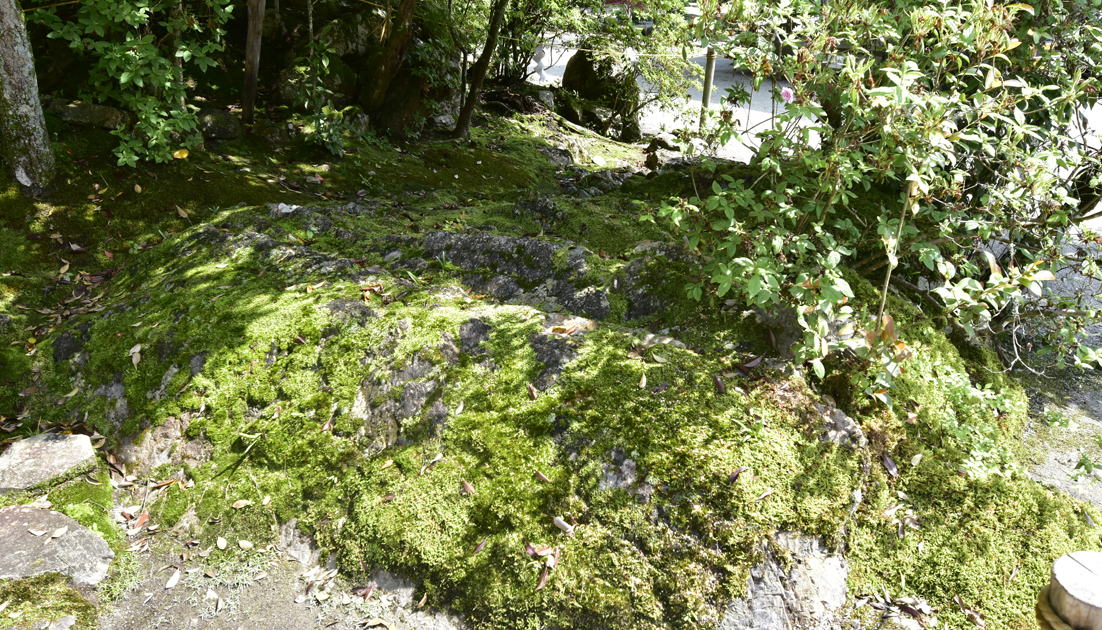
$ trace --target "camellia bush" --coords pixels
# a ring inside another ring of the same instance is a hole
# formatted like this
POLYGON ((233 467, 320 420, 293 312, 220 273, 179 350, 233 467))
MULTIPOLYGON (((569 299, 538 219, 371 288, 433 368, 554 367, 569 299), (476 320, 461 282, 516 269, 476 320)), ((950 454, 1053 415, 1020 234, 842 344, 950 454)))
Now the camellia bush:
POLYGON ((1102 36, 1098 0, 1053 1, 1037 5, 950 1, 885 3, 845 0, 762 3, 736 0, 719 7, 705 3, 704 41, 752 75, 755 89, 771 79, 777 111, 764 128, 751 129, 733 111, 749 94, 731 92, 707 133, 713 142, 741 141, 757 147, 751 178, 717 173, 709 195, 670 199, 660 211, 708 260, 700 280, 686 289, 698 299, 708 293, 767 309, 793 309, 804 335, 794 352, 822 378, 827 355, 843 350, 858 366, 852 377, 855 388, 890 406, 893 381, 910 352, 885 307, 889 286, 908 297, 929 320, 941 318, 970 338, 1007 334, 1009 351, 998 351, 1009 366, 1021 361, 1017 351, 1028 344, 1059 353, 1059 359, 1090 366, 1102 356, 1083 342, 1083 328, 1098 318, 1089 282, 1061 282, 1057 291, 1043 285, 1070 270, 1097 278, 1099 254, 1089 246, 1102 242, 1102 236, 1079 226, 1102 214, 1098 143, 1087 144, 1081 113, 1098 99, 1102 36), (855 313, 845 267, 872 281, 880 291, 879 306, 855 313), (833 335, 844 320, 852 320, 857 335, 833 335))

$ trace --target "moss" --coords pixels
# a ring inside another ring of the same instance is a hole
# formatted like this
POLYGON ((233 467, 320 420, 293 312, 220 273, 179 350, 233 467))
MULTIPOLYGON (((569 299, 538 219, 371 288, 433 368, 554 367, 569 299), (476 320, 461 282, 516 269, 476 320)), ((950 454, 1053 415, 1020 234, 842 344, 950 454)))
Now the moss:
MULTIPOLYGON (((712 382, 749 353, 769 353, 766 329, 714 299, 688 300, 683 285, 694 280, 700 264, 689 255, 653 256, 640 269, 641 280, 666 308, 627 324, 675 333, 690 349, 662 347, 663 363, 627 356, 641 331, 621 326, 631 307, 626 293, 610 293, 611 318, 569 342, 576 355, 553 386, 533 396, 528 389, 544 369, 529 342, 544 313, 467 296, 458 271, 441 260, 415 277, 371 268, 392 247, 417 256, 416 247, 382 238, 489 224, 508 234, 538 233, 545 227, 513 213, 513 202, 531 191, 554 194, 554 170, 528 135, 561 133, 539 117, 520 117, 477 130, 471 143, 398 146, 368 144, 342 161, 302 163, 268 156, 250 139, 224 146, 231 159, 197 153, 192 161, 135 171, 144 192, 131 194, 132 180, 63 164, 70 181, 60 199, 37 205, 0 194, 16 207, 0 227, 0 257, 25 275, 0 278, 0 306, 15 317, 0 337, 18 374, 0 376, 0 411, 25 410, 43 422, 70 425, 83 414, 115 444, 172 416, 192 414, 187 436, 210 443, 212 460, 185 470, 194 487, 169 486, 148 509, 166 529, 185 518, 205 549, 219 536, 263 546, 292 517, 337 556, 345 573, 358 576, 365 566, 406 572, 435 600, 462 612, 473 627, 698 627, 716 623, 716 610, 740 591, 777 530, 808 531, 849 552, 852 595, 887 590, 926 597, 953 626, 965 623, 951 608, 956 593, 999 627, 1022 626, 1046 562, 1067 548, 1099 548, 1076 515, 1077 505, 1014 473, 1012 445, 1026 420, 1025 397, 1011 380, 988 373, 992 356, 952 342, 926 322, 901 328, 916 355, 899 378, 895 410, 848 402, 873 446, 859 452, 819 442, 813 392, 800 380, 758 366, 751 379, 724 377, 725 395, 712 382), (26 232, 47 236, 56 229, 91 250, 73 257, 75 270, 115 269, 99 311, 73 317, 56 328, 32 308, 54 306, 57 242, 26 239, 26 232), (363 390, 403 368, 436 385, 425 404, 447 407, 447 420, 435 425, 423 414, 399 422, 399 440, 382 448, 363 437, 353 407, 401 402, 403 386, 367 395, 363 390), (280 168, 289 179, 321 172, 326 183, 311 195, 365 189, 355 212, 327 206, 328 233, 298 214, 274 221, 261 203, 316 200, 266 183, 280 168), (484 354, 463 354, 453 366, 437 346, 474 316, 493 328, 484 354), (86 365, 50 361, 60 333, 87 324, 86 365), (523 552, 526 543, 558 546, 562 559, 543 590, 534 590, 543 567, 523 552), (922 526, 901 540, 885 512, 903 491, 922 526), (335 300, 363 302, 363 286, 377 286, 365 303, 374 315, 340 320, 326 305, 335 300), (636 484, 612 488, 614 454, 636 463, 636 484), (93 206, 85 198, 99 175, 124 196, 93 206), (563 536, 551 521, 556 515, 578 523, 574 536, 563 536), (900 478, 890 478, 878 462, 887 454, 899 464, 900 478), (39 393, 20 398, 37 367, 39 393), (122 400, 98 395, 118 382, 122 400), (751 467, 732 485, 728 475, 740 465, 751 467), (193 212, 187 220, 168 210, 175 204, 193 212), (33 332, 30 347, 6 346, 33 332), (855 490, 865 498, 851 518, 855 490), (136 367, 128 351, 142 345, 136 367)), ((592 250, 584 283, 605 288, 626 272, 623 256, 642 238, 663 240, 662 231, 639 222, 626 194, 664 196, 692 183, 673 172, 592 201, 554 198, 564 218, 546 231, 592 250)), ((111 488, 77 480, 50 495, 62 511, 120 540, 98 503, 109 505, 111 488)), ((119 554, 104 592, 118 596, 135 576, 133 556, 119 554)), ((638 160, 638 148, 592 140, 591 151, 624 160, 638 160)), ((859 307, 879 303, 877 288, 847 271, 859 307)), ((920 317, 912 306, 890 294, 889 310, 903 325, 920 317)), ((75 136, 81 157, 99 146, 90 134, 75 136)), ((236 551, 229 561, 245 567, 262 556, 236 551)))
POLYGON ((67 616, 72 615, 76 617, 76 627, 93 629, 97 627, 96 606, 84 598, 79 591, 68 583, 68 578, 58 573, 47 573, 41 575, 20 580, 0 580, 0 599, 9 603, 0 622, 0 627, 24 627, 38 620, 52 621, 67 616))

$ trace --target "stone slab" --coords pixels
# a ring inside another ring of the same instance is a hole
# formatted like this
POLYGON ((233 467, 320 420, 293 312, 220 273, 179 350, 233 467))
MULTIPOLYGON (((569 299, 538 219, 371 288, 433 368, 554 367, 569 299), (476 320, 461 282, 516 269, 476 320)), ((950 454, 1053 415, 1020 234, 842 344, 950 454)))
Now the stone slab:
POLYGON ((95 585, 105 578, 114 553, 103 539, 74 520, 57 512, 21 505, 0 508, 0 579, 20 579, 50 572, 56 572, 69 576, 76 586, 95 585), (63 528, 67 528, 63 535, 54 539, 53 534, 63 528), (36 536, 31 531, 46 532, 36 536))
POLYGON ((30 490, 60 482, 95 469, 97 461, 89 436, 79 435, 42 434, 14 442, 0 457, 0 494, 18 491, 30 490))

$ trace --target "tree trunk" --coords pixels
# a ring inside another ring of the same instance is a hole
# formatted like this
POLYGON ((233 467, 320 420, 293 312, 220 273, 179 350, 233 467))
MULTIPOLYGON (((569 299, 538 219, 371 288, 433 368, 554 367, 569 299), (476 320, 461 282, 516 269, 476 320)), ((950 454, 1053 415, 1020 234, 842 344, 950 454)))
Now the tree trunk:
POLYGON ((245 70, 245 81, 242 99, 242 122, 249 124, 254 123, 254 111, 257 89, 258 68, 261 48, 265 7, 265 0, 248 0, 248 25, 245 70))
POLYGON ((469 135, 469 128, 474 109, 494 51, 496 47, 498 36, 509 0, 495 0, 489 27, 489 31, 484 48, 480 56, 476 61, 470 72, 470 89, 466 100, 460 112, 456 127, 452 134, 453 137, 461 137, 469 135))
POLYGON ((0 140, 0 154, 18 182, 32 191, 40 190, 51 183, 54 172, 54 160, 43 116, 32 54, 20 8, 15 0, 0 0, 0 140))

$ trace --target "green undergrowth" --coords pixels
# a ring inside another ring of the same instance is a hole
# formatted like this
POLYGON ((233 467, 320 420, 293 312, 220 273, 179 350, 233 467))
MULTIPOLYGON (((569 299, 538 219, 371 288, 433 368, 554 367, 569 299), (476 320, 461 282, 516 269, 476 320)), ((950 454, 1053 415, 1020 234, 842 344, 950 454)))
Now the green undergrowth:
MULTIPOLYGON (((686 182, 677 172, 632 183, 640 188, 585 201, 556 197, 555 171, 534 146, 556 139, 549 120, 517 118, 477 132, 474 143, 365 148, 324 170, 320 161, 278 166, 249 140, 144 172, 131 181, 63 158, 74 182, 63 200, 17 200, 9 185, 0 198, 18 207, 0 228, 0 269, 20 270, 0 279, 0 305, 13 316, 1 338, 0 410, 7 417, 23 412, 45 426, 85 423, 107 436, 106 451, 150 438, 169 417, 184 420, 188 428, 149 480, 182 479, 157 494, 147 507, 164 532, 213 550, 210 561, 248 566, 293 518, 358 582, 377 567, 408 574, 432 606, 451 607, 476 628, 690 628, 715 626, 767 552, 784 554, 773 541, 780 530, 812 533, 849 558, 851 600, 882 591, 927 599, 953 628, 970 624, 952 603, 957 595, 992 627, 1025 628, 1050 561, 1067 550, 1099 548, 1098 530, 1085 527, 1080 504, 1030 481, 1017 466, 1014 446, 1028 412, 1021 388, 995 370, 994 355, 947 336, 915 308, 893 295, 887 303, 915 357, 905 364, 890 411, 852 393, 844 357, 822 383, 766 361, 744 373, 737 366, 759 355, 774 356, 764 324, 720 302, 686 300, 683 285, 696 279, 700 261, 677 247, 636 244, 671 239, 639 216, 648 209, 630 202, 686 182), (420 255, 416 238, 434 230, 534 237, 588 248, 581 286, 607 290, 611 316, 588 332, 556 333, 536 306, 498 303, 469 289, 468 279, 497 270, 463 271, 444 257, 413 273, 383 259, 396 249, 405 263, 420 255), (55 283, 64 256, 74 270, 115 273, 91 287, 103 309, 66 318, 56 329, 34 308, 55 307, 72 287, 55 283), (827 395, 860 423, 869 445, 858 450, 819 441, 822 420, 813 404, 827 395), (324 189, 349 195, 328 205, 262 181, 279 167, 298 176, 322 174, 324 189), (547 367, 536 357, 543 343, 572 358, 548 389, 530 389, 547 367), (633 320, 627 275, 636 274, 661 306, 633 320), (515 201, 550 195, 563 215, 548 222, 515 211, 515 201), (126 194, 93 210, 84 191, 97 177, 126 194), (525 544, 559 549, 559 563, 537 591, 545 562, 525 555, 525 544), (309 205, 313 210, 274 217, 266 203, 309 205), (919 521, 902 539, 894 521, 909 509, 919 521), (640 347, 647 332, 675 337, 682 343, 640 347), (463 334, 484 326, 488 333, 481 345, 463 345, 463 334), (577 525, 569 537, 553 524, 555 516, 577 525), (65 253, 70 241, 88 247, 86 254, 65 253)), ((58 509, 106 534, 118 556, 104 592, 114 597, 127 589, 135 567, 103 507, 112 503, 110 488, 76 480, 50 494, 58 509)), ((875 287, 852 273, 856 309, 879 303, 875 287)), ((48 581, 40 586, 52 603, 68 597, 48 581)))

